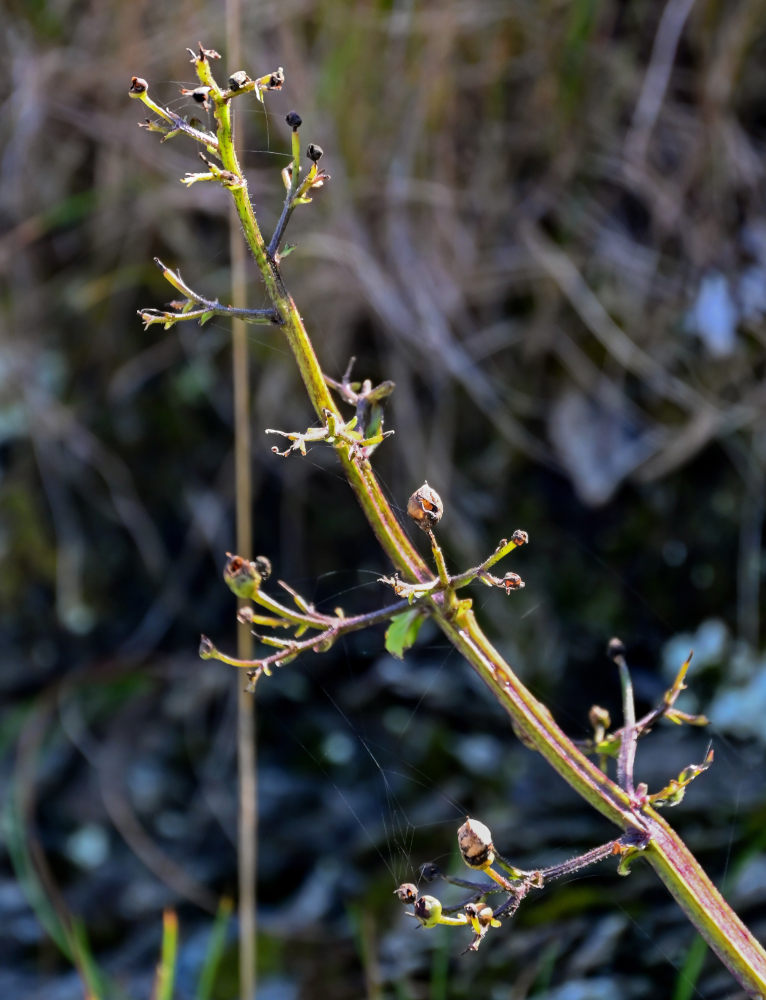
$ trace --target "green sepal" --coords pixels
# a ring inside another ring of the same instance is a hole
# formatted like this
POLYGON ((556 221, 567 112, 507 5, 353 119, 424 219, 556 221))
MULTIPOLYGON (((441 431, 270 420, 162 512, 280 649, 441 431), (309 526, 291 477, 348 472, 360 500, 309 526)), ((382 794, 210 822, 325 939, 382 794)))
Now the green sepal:
POLYGON ((636 847, 630 847, 623 850, 621 854, 617 869, 617 874, 621 876, 627 876, 631 874, 631 867, 633 863, 642 853, 642 848, 636 847))

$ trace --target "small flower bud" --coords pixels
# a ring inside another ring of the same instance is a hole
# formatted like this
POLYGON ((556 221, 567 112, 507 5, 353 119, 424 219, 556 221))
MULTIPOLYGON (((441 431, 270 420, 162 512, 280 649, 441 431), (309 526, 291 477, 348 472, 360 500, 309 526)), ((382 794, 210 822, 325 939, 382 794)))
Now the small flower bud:
POLYGON ((417 896, 417 887, 411 883, 403 883, 393 892, 401 902, 407 904, 416 902, 417 896))
POLYGON ((419 874, 422 879, 426 881, 432 881, 442 876, 442 872, 438 865, 434 863, 424 863, 419 870, 419 874))
POLYGON ((407 512, 410 518, 424 531, 430 531, 440 520, 443 513, 443 504, 438 494, 426 482, 412 494, 407 503, 407 512))
POLYGON ((285 121, 295 132, 300 127, 302 123, 302 118, 296 111, 292 111, 287 114, 285 121))
POLYGON ((129 94, 132 97, 138 97, 144 94, 148 91, 148 84, 145 79, 134 76, 131 79, 129 94))
POLYGON ((316 162, 322 157, 323 153, 323 149, 319 146, 313 143, 310 143, 307 148, 307 157, 314 162, 316 162))
POLYGON ((608 730, 611 725, 611 718, 608 710, 598 705, 593 705, 590 709, 588 715, 589 721, 591 726, 595 732, 603 734, 608 730))
POLYGON ((528 543, 529 538, 527 532, 520 529, 516 529, 513 533, 512 537, 512 541, 518 546, 524 545, 528 543))
POLYGON ((626 650, 624 643, 619 638, 613 637, 609 642, 607 648, 607 656, 616 663, 621 658, 625 658, 626 650))
POLYGON ((494 862, 494 853, 491 832, 486 825, 469 817, 458 831, 458 845, 465 864, 472 869, 485 869, 494 862))
POLYGON ((267 85, 269 89, 273 89, 277 90, 281 89, 285 79, 284 69, 280 67, 270 75, 267 85))
POLYGON ((240 70, 231 74, 228 81, 230 89, 236 91, 242 88, 250 79, 246 71, 240 70))
POLYGON ((424 927, 432 927, 438 924, 442 914, 442 903, 435 897, 427 895, 418 898, 415 903, 414 908, 414 915, 424 927))
POLYGON ((180 92, 186 96, 191 96, 196 102, 206 106, 208 102, 208 98, 211 88, 208 86, 200 86, 190 90, 183 88, 180 92))

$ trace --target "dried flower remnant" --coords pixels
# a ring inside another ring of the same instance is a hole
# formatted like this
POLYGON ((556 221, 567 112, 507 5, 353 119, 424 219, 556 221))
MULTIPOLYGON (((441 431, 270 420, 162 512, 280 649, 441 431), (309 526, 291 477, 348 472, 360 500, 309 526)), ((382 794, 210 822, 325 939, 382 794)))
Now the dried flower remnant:
POLYGON ((288 113, 285 119, 287 124, 296 132, 302 124, 302 117, 294 110, 288 113))
POLYGON ((429 486, 426 481, 424 484, 411 495, 407 503, 407 512, 409 517, 423 530, 427 532, 433 529, 439 522, 443 514, 443 504, 439 494, 429 486))

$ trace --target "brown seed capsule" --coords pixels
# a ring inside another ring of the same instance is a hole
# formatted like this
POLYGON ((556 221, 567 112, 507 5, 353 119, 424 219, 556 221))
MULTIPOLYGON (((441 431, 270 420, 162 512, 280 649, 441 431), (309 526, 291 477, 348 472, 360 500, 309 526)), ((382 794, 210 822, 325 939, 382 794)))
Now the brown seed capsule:
POLYGON ((129 91, 130 96, 135 97, 145 93, 148 89, 148 84, 145 79, 132 76, 129 91))
POLYGON ((417 898, 417 887, 411 883, 403 883, 393 892, 401 902, 406 904, 410 903, 414 903, 417 898))
POLYGON ((296 111, 292 111, 287 114, 285 121, 295 131, 300 127, 302 123, 302 118, 296 111))
POLYGON ((443 513, 443 504, 438 494, 426 482, 412 494, 407 503, 407 512, 410 518, 424 531, 430 531, 440 520, 443 513))
POLYGON ((486 825, 469 817, 458 831, 458 843, 462 858, 467 866, 474 869, 483 869, 494 863, 494 852, 491 833, 486 825))
POLYGON ((471 921, 476 920, 480 928, 485 929, 491 926, 493 918, 493 912, 490 906, 483 904, 478 904, 470 902, 465 905, 464 910, 471 921))
POLYGON ((273 89, 280 90, 285 80, 284 68, 280 67, 271 74, 267 85, 269 89, 273 89))
POLYGON ((249 80, 248 74, 243 70, 233 72, 229 78, 229 86, 231 90, 236 91, 242 88, 249 80))
POLYGON ((512 572, 508 572, 503 577, 500 584, 508 594, 513 590, 523 589, 525 585, 523 581, 519 575, 512 572))
POLYGON ((307 157, 314 162, 316 162, 322 157, 323 153, 323 149, 319 146, 313 143, 310 143, 307 148, 307 157))

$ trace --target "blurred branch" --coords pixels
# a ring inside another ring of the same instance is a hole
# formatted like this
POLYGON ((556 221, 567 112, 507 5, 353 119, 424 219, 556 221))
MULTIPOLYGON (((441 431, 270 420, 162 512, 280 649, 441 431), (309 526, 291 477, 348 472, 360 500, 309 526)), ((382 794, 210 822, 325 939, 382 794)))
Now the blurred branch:
POLYGON ((630 129, 625 139, 624 154, 626 160, 640 163, 645 159, 648 144, 665 96, 682 31, 696 0, 668 0, 660 19, 644 81, 634 113, 630 129))

